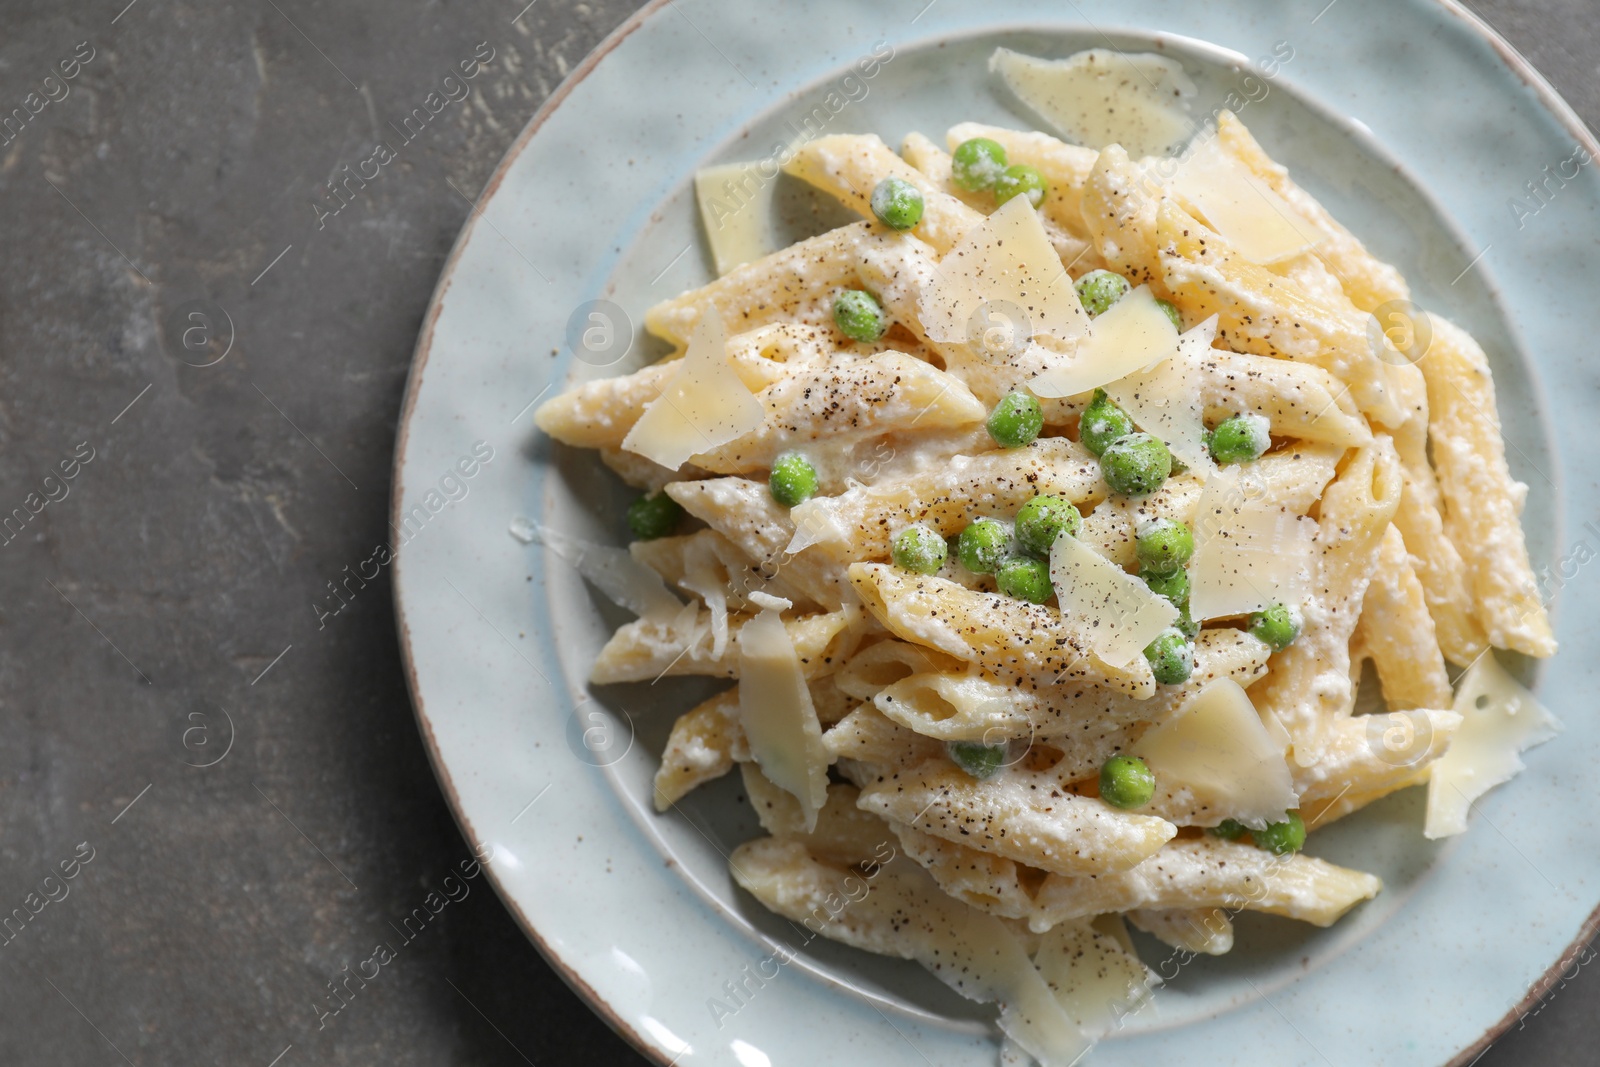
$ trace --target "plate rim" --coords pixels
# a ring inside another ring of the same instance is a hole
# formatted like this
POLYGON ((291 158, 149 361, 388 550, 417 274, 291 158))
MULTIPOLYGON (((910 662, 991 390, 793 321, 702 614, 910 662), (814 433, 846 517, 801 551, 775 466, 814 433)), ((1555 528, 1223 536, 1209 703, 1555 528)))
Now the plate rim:
MULTIPOLYGON (((497 193, 507 173, 545 123, 611 52, 673 0, 647 0, 596 45, 538 108, 496 164, 455 239, 425 309, 403 394, 391 464, 390 527, 398 528, 405 491, 403 467, 422 377, 431 356, 434 331, 457 267, 488 201, 497 193)), ((1600 159, 1600 140, 1542 73, 1503 36, 1461 0, 1433 0, 1442 11, 1490 46, 1510 73, 1532 92, 1540 105, 1593 156, 1600 159)), ((482 865, 494 892, 541 956, 582 1001, 643 1057, 663 1067, 670 1067, 669 1060, 557 953, 507 891, 493 866, 482 865)), ((441 753, 420 690, 402 591, 402 555, 396 552, 390 592, 407 693, 428 760, 455 822, 469 845, 477 839, 441 753)), ((1440 1067, 1469 1067, 1548 993, 1552 979, 1600 932, 1600 905, 1598 901, 1565 950, 1532 982, 1523 997, 1477 1039, 1440 1067)))
MULTIPOLYGON (((555 111, 600 62, 671 0, 649 0, 599 42, 543 102, 498 161, 474 203, 440 271, 439 279, 430 296, 407 375, 391 464, 391 486, 388 518, 392 529, 398 529, 405 486, 403 465, 422 375, 430 359, 434 331, 457 266, 488 200, 496 194, 512 165, 555 111)), ((543 959, 581 1000, 644 1058, 663 1067, 671 1067, 657 1049, 556 952, 507 891, 493 865, 485 862, 481 867, 496 895, 543 959)), ((396 551, 392 570, 391 596, 407 694, 430 765, 455 823, 469 846, 478 840, 455 788, 451 772, 443 759, 422 699, 401 590, 402 556, 396 551)))
MULTIPOLYGON (((1479 15, 1465 6, 1462 0, 1437 0, 1443 9, 1460 20, 1489 44, 1509 70, 1533 91, 1539 102, 1593 156, 1600 159, 1600 142, 1577 113, 1536 67, 1479 15)), ((1557 958, 1529 987, 1524 996, 1484 1032, 1478 1040, 1464 1049, 1443 1067, 1470 1067, 1521 1018, 1550 991, 1553 978, 1567 967, 1570 960, 1600 932, 1600 903, 1597 903, 1574 938, 1557 958)))

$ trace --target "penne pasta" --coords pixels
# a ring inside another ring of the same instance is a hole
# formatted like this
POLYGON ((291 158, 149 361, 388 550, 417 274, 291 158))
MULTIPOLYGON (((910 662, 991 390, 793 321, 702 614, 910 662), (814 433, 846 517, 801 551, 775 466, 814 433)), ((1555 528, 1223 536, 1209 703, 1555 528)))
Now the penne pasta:
POLYGON ((1206 837, 1175 840, 1134 867, 1118 871, 1070 877, 1052 874, 1039 886, 1028 924, 1037 931, 1065 921, 1103 913, 1182 908, 1215 908, 1256 911, 1285 916, 1318 926, 1329 926, 1353 906, 1376 895, 1382 884, 1377 877, 1298 854, 1279 856, 1253 846, 1206 837))
POLYGON ((651 334, 684 349, 705 311, 715 308, 731 333, 741 333, 774 323, 791 323, 823 328, 831 321, 831 301, 836 290, 853 284, 856 272, 855 245, 873 232, 869 223, 852 224, 806 240, 735 269, 709 284, 653 306, 646 314, 645 325, 651 334))
MULTIPOLYGON (((666 622, 642 618, 620 627, 597 656, 589 677, 593 684, 652 681, 661 677, 699 675, 733 678, 738 676, 739 633, 750 620, 750 616, 729 616, 729 637, 720 653, 716 652, 711 613, 698 610, 686 624, 681 620, 666 622)), ((848 608, 829 613, 808 615, 785 620, 785 625, 808 678, 830 672, 846 657, 858 636, 852 624, 856 612, 848 608)))
MULTIPOLYGON (((1022 131, 968 122, 953 126, 947 133, 947 145, 952 151, 962 142, 975 138, 987 138, 1001 144, 1011 162, 1033 166, 1041 172, 1047 182, 1047 192, 1040 206, 1040 212, 1073 237, 1085 239, 1090 235, 1083 221, 1082 194, 1099 154, 1094 150, 1068 144, 1046 134, 1033 131, 1022 131)), ((1076 264, 1080 273, 1103 266, 1101 262, 1076 264)), ((1071 270, 1071 257, 1062 255, 1071 270)))
POLYGON ((1178 301, 1202 318, 1215 313, 1219 318, 1219 340, 1239 351, 1312 363, 1348 386, 1362 412, 1380 427, 1395 428, 1406 418, 1388 390, 1386 366, 1371 349, 1362 317, 1320 303, 1299 286, 1238 255, 1219 237, 1169 200, 1158 208, 1156 233, 1162 282, 1178 301))
POLYGON ((925 205, 921 220, 913 229, 917 236, 941 253, 953 246, 965 231, 982 219, 982 215, 944 190, 889 149, 877 136, 844 134, 824 136, 808 142, 797 151, 783 170, 836 197, 840 202, 865 217, 874 217, 869 202, 874 188, 883 178, 894 177, 909 182, 923 194, 925 205))
POLYGON ((910 576, 884 564, 856 563, 849 568, 850 577, 865 607, 888 629, 900 638, 929 646, 979 666, 1002 678, 1026 679, 1037 685, 1039 680, 1092 682, 1138 698, 1153 695, 1154 685, 1149 666, 1141 658, 1123 668, 1111 667, 1092 652, 1084 639, 1065 624, 1059 611, 1007 597, 971 590, 939 577, 910 576))
POLYGON ((1304 630, 1296 641, 1275 658, 1268 676, 1257 687, 1256 703, 1286 729, 1294 745, 1293 760, 1301 766, 1313 765, 1320 757, 1325 733, 1335 719, 1349 714, 1355 700, 1350 675, 1350 642, 1359 618, 1361 603, 1378 562, 1381 544, 1398 504, 1402 484, 1399 464, 1390 439, 1381 435, 1370 448, 1359 450, 1329 488, 1322 502, 1314 548, 1313 606, 1306 610, 1304 630))
POLYGON ((789 514, 773 500, 766 486, 740 478, 710 478, 702 480, 677 482, 668 487, 667 493, 690 514, 730 541, 756 562, 759 575, 782 575, 786 582, 831 611, 855 600, 845 568, 816 548, 789 553, 787 548, 796 533, 789 514))
POLYGON ((980 741, 990 743, 1017 738, 1042 740, 1061 739, 1071 744, 1069 755, 1095 768, 1119 748, 1106 746, 1126 736, 1125 728, 1141 722, 1161 722, 1170 717, 1191 696, 1216 679, 1227 677, 1246 687, 1266 674, 1270 648, 1252 635, 1230 627, 1202 630, 1196 639, 1194 671, 1186 682, 1160 689, 1154 697, 1142 700, 1109 687, 1090 684, 1019 686, 1007 685, 990 676, 963 671, 942 671, 913 674, 888 686, 873 697, 875 706, 892 720, 922 735, 943 740, 980 741))
POLYGON ((1438 316, 1430 316, 1433 340, 1421 364, 1427 384, 1431 442, 1439 483, 1447 508, 1450 540, 1462 550, 1479 617, 1491 645, 1538 657, 1552 656, 1556 648, 1547 612, 1541 601, 1519 522, 1524 487, 1513 481, 1509 472, 1487 357, 1477 343, 1458 326, 1438 316))
POLYGON ((1373 257, 1359 240, 1329 214, 1323 206, 1291 180, 1286 169, 1271 160, 1244 126, 1232 112, 1224 110, 1217 117, 1217 132, 1220 144, 1254 174, 1282 197, 1317 230, 1320 239, 1313 253, 1339 281, 1348 299, 1362 312, 1369 312, 1386 301, 1409 299, 1409 290, 1399 271, 1373 257))
POLYGON ((1121 870, 1141 862, 1173 837, 1177 828, 1161 818, 1120 811, 1095 798, 1065 793, 1047 772, 1035 774, 1016 772, 986 781, 976 781, 945 759, 940 756, 904 770, 886 770, 861 786, 859 806, 890 821, 1048 871, 1071 874, 1121 870))
POLYGON ((1294 768, 1303 818, 1308 826, 1325 825, 1399 789, 1427 781, 1429 765, 1445 753, 1463 717, 1451 710, 1414 709, 1343 718, 1334 724, 1326 740, 1321 758, 1312 765, 1294 768))
POLYGON ((1197 954, 1224 955, 1232 949, 1234 941, 1233 924, 1227 911, 1219 907, 1204 908, 1184 908, 1168 910, 1136 909, 1126 913, 1131 924, 1176 949, 1197 954))
POLYGON ((1410 563, 1405 543, 1398 526, 1391 526, 1385 533, 1376 568, 1365 594, 1355 637, 1376 667, 1386 704, 1393 710, 1412 708, 1441 708, 1449 705, 1452 691, 1444 660, 1420 581, 1410 563))
POLYGON ((855 488, 833 497, 809 501, 795 510, 794 519, 804 534, 801 541, 841 560, 883 559, 888 557, 890 539, 903 527, 919 521, 946 535, 958 533, 976 516, 1013 513, 1036 494, 1051 493, 1075 503, 1094 503, 1106 492, 1093 455, 1066 438, 1044 438, 1024 448, 962 456, 899 481, 855 488))
POLYGON ((654 781, 655 805, 658 811, 665 811, 697 787, 728 773, 736 763, 750 760, 749 748, 739 721, 737 689, 730 689, 701 703, 678 718, 666 743, 654 781))

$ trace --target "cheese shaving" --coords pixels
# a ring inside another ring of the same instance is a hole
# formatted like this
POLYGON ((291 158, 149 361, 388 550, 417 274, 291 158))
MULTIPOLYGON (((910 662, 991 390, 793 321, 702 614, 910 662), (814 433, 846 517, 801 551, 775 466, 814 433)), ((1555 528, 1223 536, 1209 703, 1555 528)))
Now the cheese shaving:
POLYGON ((763 178, 755 162, 737 162, 703 168, 695 173, 695 188, 702 222, 719 276, 724 275, 740 265, 760 259, 777 250, 771 224, 776 178, 763 178))
POLYGON ((1044 1067, 1073 1067, 1092 1043, 1079 1031, 1027 954, 1019 938, 1004 922, 946 895, 923 869, 901 856, 879 870, 864 905, 892 920, 904 941, 903 953, 916 959, 944 983, 968 999, 1000 1002, 999 1026, 1005 1034, 1044 1067))
POLYGON ((722 657, 726 649, 729 633, 727 592, 731 582, 726 569, 717 556, 714 545, 710 541, 692 540, 685 552, 685 572, 680 585, 701 598, 711 615, 712 655, 716 658, 722 657))
POLYGON ((999 48, 991 56, 990 69, 1000 74, 1007 87, 1062 137, 1074 143, 1096 149, 1119 143, 1133 156, 1169 154, 1181 145, 1195 126, 1187 113, 1187 102, 1197 91, 1178 60, 1150 53, 1127 54, 1113 49, 1090 49, 1059 60, 1046 60, 999 48))
POLYGON ((533 520, 518 517, 512 524, 513 536, 525 543, 542 543, 572 567, 611 601, 640 617, 660 621, 675 620, 686 606, 669 591, 658 573, 637 560, 625 549, 590 542, 561 533, 533 520))
POLYGON ((696 454, 713 450, 761 427, 766 419, 765 408, 744 383, 728 358, 726 333, 719 313, 710 307, 700 318, 678 371, 664 384, 660 396, 649 404, 622 442, 622 447, 674 471, 696 454))
POLYGON ((1116 669, 1133 662, 1156 637, 1178 619, 1178 612, 1167 599, 1152 592, 1143 581, 1129 574, 1073 536, 1064 533, 1057 537, 1050 554, 1050 574, 1065 625, 1079 633, 1099 658, 1116 669))
POLYGON ((979 341, 979 334, 996 322, 1006 323, 1012 347, 1035 346, 1034 338, 1045 336, 1067 343, 1085 334, 1089 320, 1079 301, 1071 279, 1049 241, 1038 214, 1025 197, 1014 197, 975 227, 971 227, 939 263, 937 274, 918 299, 918 319, 928 337, 938 342, 959 344, 979 341))
POLYGON ((1218 329, 1218 317, 1214 314, 1179 337, 1175 354, 1105 386, 1107 395, 1129 414, 1139 428, 1161 439, 1174 455, 1202 477, 1206 477, 1216 469, 1205 440, 1200 362, 1211 348, 1218 329))
POLYGON ((1463 718, 1444 755, 1431 765, 1424 834, 1429 840, 1455 835, 1466 830, 1469 810, 1478 798, 1524 769, 1519 753, 1551 739, 1563 728, 1558 719, 1500 665, 1492 653, 1486 653, 1460 678, 1452 708, 1463 718))
POLYGON ((1281 603, 1294 609, 1305 599, 1309 583, 1310 550, 1315 524, 1270 503, 1234 466, 1217 470, 1207 481, 1194 515, 1195 549, 1189 568, 1192 617, 1197 621, 1243 615, 1281 603))
POLYGON ((753 758, 769 780, 799 800, 808 833, 815 829, 817 815, 827 798, 827 753, 821 738, 821 726, 793 643, 779 613, 792 606, 789 601, 754 591, 749 598, 763 609, 740 632, 738 696, 742 722, 753 758))
POLYGON ((1196 810, 1208 808, 1213 816, 1209 825, 1231 817, 1257 830, 1284 818, 1284 813, 1299 806, 1282 744, 1272 736, 1243 688, 1229 677, 1213 681, 1183 705, 1176 716, 1150 729, 1133 747, 1132 752, 1145 760, 1155 775, 1159 789, 1173 795, 1187 791, 1196 810))
POLYGON ((1129 945, 1125 947, 1126 932, 1119 915, 1106 915, 1093 920, 1079 919, 1060 923, 1043 936, 1033 961, 1068 1016, 1089 1036, 1098 1037, 1113 1031, 1123 1017, 1143 1007, 1160 980, 1142 964, 1129 945))
POLYGON ((1030 391, 1042 398, 1074 396, 1125 377, 1171 355, 1176 349, 1178 334, 1171 321, 1158 305, 1148 286, 1139 286, 1090 323, 1088 337, 1079 341, 1072 355, 1033 379, 1029 384, 1030 391))
POLYGON ((1174 195, 1186 208, 1198 214, 1244 258, 1260 264, 1272 264, 1313 247, 1321 238, 1314 226, 1268 185, 1253 175, 1213 137, 1193 149, 1182 162, 1171 184, 1174 195))

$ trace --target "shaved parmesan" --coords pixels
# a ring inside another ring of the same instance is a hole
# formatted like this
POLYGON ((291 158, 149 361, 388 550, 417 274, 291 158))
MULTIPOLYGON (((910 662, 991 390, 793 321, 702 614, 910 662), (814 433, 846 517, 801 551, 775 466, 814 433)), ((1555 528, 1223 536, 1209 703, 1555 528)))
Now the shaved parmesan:
POLYGON ((1524 768, 1518 753, 1549 740, 1563 728, 1561 722, 1499 664, 1492 653, 1486 653, 1460 678, 1452 709, 1463 717, 1446 753, 1431 765, 1424 834, 1429 840, 1461 833, 1466 829, 1468 812, 1474 802, 1495 786, 1508 780, 1524 768))
POLYGON ((947 895, 928 874, 908 858, 899 857, 882 867, 870 881, 871 888, 864 902, 852 905, 850 914, 868 910, 900 933, 902 953, 913 957, 947 985, 970 1000, 1000 1002, 1000 1029, 1043 1067, 1073 1067, 1092 1043, 1078 1030, 1028 956, 1019 938, 1005 923, 947 895))
POLYGON ((668 590, 659 574, 634 558, 627 550, 586 541, 561 533, 535 521, 519 517, 512 524, 512 535, 525 543, 541 543, 575 569, 611 601, 640 617, 661 621, 675 620, 686 606, 668 590))
POLYGON ((1034 378, 1029 384, 1030 391, 1042 398, 1073 396, 1123 378, 1171 355, 1177 349, 1178 333, 1147 286, 1139 286, 1091 322, 1087 338, 1079 341, 1071 357, 1034 378))
POLYGON ((1146 761, 1156 777, 1159 789, 1174 794, 1185 791, 1193 797, 1195 808, 1209 808, 1216 822, 1231 817, 1257 830, 1284 818, 1284 813, 1299 806, 1282 745, 1272 737, 1243 688, 1229 677, 1213 681, 1181 707, 1177 715, 1144 734, 1131 750, 1146 761))
POLYGON ((710 612, 712 638, 712 656, 719 659, 724 655, 729 635, 727 592, 731 582, 726 568, 717 556, 713 542, 695 539, 687 546, 684 554, 685 572, 680 582, 681 587, 699 596, 710 612))
POLYGON ((1127 935, 1119 915, 1104 915, 1093 920, 1078 919, 1060 923, 1043 936, 1033 962, 1067 1014, 1090 1037, 1100 1037, 1114 1030, 1125 1016, 1144 1007, 1159 979, 1145 968, 1130 947, 1124 945, 1127 935))
POLYGON ((1192 617, 1197 621, 1242 615, 1281 603, 1293 608, 1303 602, 1309 585, 1310 550, 1315 524, 1263 499, 1264 494, 1233 466, 1216 471, 1208 479, 1194 515, 1195 551, 1189 567, 1192 617))
POLYGON ((771 782, 799 800, 807 832, 814 830, 818 812, 827 800, 827 757, 815 708, 794 646, 780 614, 791 602, 755 591, 749 598, 764 609, 741 629, 738 692, 742 722, 753 759, 771 782))
POLYGON ((1003 322, 1009 331, 1010 348, 1020 348, 1041 335, 1068 342, 1085 334, 1089 322, 1075 291, 1073 282, 1050 243, 1037 213, 1025 197, 1014 197, 978 225, 969 229, 938 265, 937 274, 918 299, 918 318, 929 339, 945 343, 976 342, 995 323, 1003 322))
POLYGON ((1218 317, 1213 315, 1179 337, 1175 354, 1146 369, 1138 371, 1105 386, 1108 396, 1129 414, 1139 428, 1160 438, 1174 455, 1203 477, 1216 469, 1205 440, 1200 361, 1210 349, 1218 328, 1218 317))
POLYGON ((1058 536, 1050 552, 1050 573, 1064 623, 1081 635, 1098 657, 1116 669, 1128 665, 1163 631, 1176 621, 1179 613, 1167 599, 1152 592, 1143 581, 1127 573, 1075 537, 1065 534, 1058 536))
POLYGON ((1063 138, 1096 150, 1116 142, 1134 156, 1169 154, 1182 144, 1195 126, 1187 113, 1187 102, 1197 91, 1179 61, 1150 53, 1126 54, 1112 49, 1091 49, 1059 60, 1046 60, 999 48, 991 56, 990 69, 1000 74, 1007 87, 1063 138))
POLYGON ((701 217, 719 276, 726 274, 738 266, 764 257, 778 249, 771 227, 776 180, 762 177, 755 162, 739 162, 702 168, 695 175, 695 186, 701 217))
POLYGON ((1214 136, 1197 147, 1183 160, 1170 186, 1178 200, 1202 218, 1246 259, 1262 264, 1271 264, 1311 248, 1321 237, 1312 225, 1297 210, 1226 151, 1214 136))
POLYGON ((728 359, 725 329, 717 310, 709 307, 699 320, 678 371, 664 384, 660 396, 649 404, 622 442, 622 448, 650 459, 673 471, 695 454, 715 449, 759 428, 765 421, 765 408, 744 383, 728 359))

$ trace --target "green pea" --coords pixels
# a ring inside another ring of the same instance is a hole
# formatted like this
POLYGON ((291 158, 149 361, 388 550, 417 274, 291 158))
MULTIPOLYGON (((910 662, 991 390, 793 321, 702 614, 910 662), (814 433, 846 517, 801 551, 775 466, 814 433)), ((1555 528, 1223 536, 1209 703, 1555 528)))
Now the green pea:
POLYGON ((1230 417, 1218 425, 1208 436, 1211 454, 1218 463, 1226 464, 1253 461, 1265 453, 1270 445, 1270 425, 1267 419, 1259 415, 1248 413, 1230 417))
POLYGON ((1278 855, 1284 855, 1297 852, 1303 847, 1306 836, 1306 829, 1302 818, 1298 811, 1288 811, 1284 821, 1271 823, 1263 830, 1252 831, 1252 835, 1256 845, 1278 855))
POLYGON ((801 453, 790 451, 778 456, 772 467, 769 479, 770 492, 775 501, 787 507, 795 507, 815 494, 818 482, 816 469, 801 453))
POLYGON ((680 505, 663 491, 641 495, 627 509, 626 517, 627 525, 637 540, 652 540, 671 534, 685 513, 680 505))
POLYGON ((1030 394, 1022 391, 1013 391, 1001 399, 989 416, 986 426, 991 437, 1004 448, 1014 448, 1026 446, 1036 439, 1043 426, 1043 413, 1038 400, 1030 394))
POLYGON ((1100 774, 1100 795, 1102 800, 1119 809, 1136 809, 1147 805, 1155 794, 1155 777, 1143 759, 1130 756, 1113 756, 1103 764, 1100 774))
POLYGON ((871 209, 878 219, 891 228, 897 230, 905 230, 914 227, 921 220, 924 209, 924 199, 920 190, 909 182, 897 177, 883 178, 874 188, 870 198, 871 209))
POLYGON ((1086 274, 1076 282, 1075 288, 1081 304, 1091 317, 1098 317, 1131 291, 1131 285, 1125 277, 1109 270, 1097 269, 1086 274))
POLYGON ((1004 523, 991 518, 979 518, 965 528, 959 536, 957 554, 961 564, 974 573, 992 573, 1010 553, 1012 539, 1011 532, 1004 523))
POLYGON ((870 343, 878 341, 889 328, 890 321, 881 305, 871 294, 861 290, 844 290, 835 298, 832 311, 835 324, 846 337, 859 342, 870 343))
POLYGON ((1143 569, 1157 575, 1171 575, 1181 571, 1194 552, 1194 540, 1190 528, 1184 523, 1168 518, 1161 517, 1144 524, 1136 536, 1136 555, 1143 569))
POLYGON ((1108 486, 1114 491, 1132 497, 1144 497, 1161 487, 1171 471, 1171 455, 1161 440, 1147 433, 1137 432, 1122 436, 1107 446, 1100 456, 1102 474, 1108 486))
POLYGON ((1081 414, 1079 428, 1079 441, 1093 454, 1100 456, 1110 444, 1134 431, 1134 425, 1130 416, 1110 399, 1103 389, 1097 389, 1090 403, 1081 414))
POLYGON ((1151 591, 1167 599, 1176 607, 1181 609, 1187 606, 1190 593, 1190 582, 1187 572, 1181 568, 1170 574, 1159 574, 1149 570, 1141 570, 1140 575, 1151 591))
POLYGON ((1225 840, 1236 840, 1244 835, 1247 829, 1243 824, 1232 818, 1222 820, 1218 825, 1207 829, 1209 834, 1225 840))
POLYGON ((957 185, 968 191, 979 191, 992 189, 1007 166, 1006 152, 1003 146, 994 140, 986 138, 974 138, 963 142, 956 148, 952 156, 952 175, 957 185))
POLYGON ((1005 168, 996 181, 994 188, 997 203, 1002 205, 1017 195, 1024 195, 1035 209, 1041 204, 1048 190, 1048 183, 1041 173, 1033 167, 1022 164, 1014 164, 1005 168))
POLYGON ((1159 635, 1143 652, 1150 664, 1156 681, 1163 685, 1176 685, 1187 681, 1194 669, 1194 649, 1190 640, 1177 627, 1170 627, 1159 635))
POLYGON ((1182 334, 1184 328, 1182 315, 1176 305, 1169 301, 1157 298, 1156 304, 1167 317, 1177 331, 1182 334))
POLYGON ((1011 556, 1001 562, 995 573, 997 587, 1002 594, 1036 604, 1044 604, 1053 594, 1053 586, 1050 578, 1049 567, 1045 561, 1029 556, 1011 556))
POLYGON ((987 745, 976 742, 952 741, 947 744, 947 751, 952 761, 971 777, 982 780, 992 777, 1002 769, 1008 747, 1004 745, 987 745))
POLYGON ((948 557, 948 549, 945 539, 928 526, 919 523, 908 527, 897 534, 892 541, 891 554, 894 563, 903 569, 919 574, 932 575, 940 569, 948 557))
POLYGON ((1076 536, 1081 526, 1081 515, 1070 502, 1058 496, 1040 495, 1032 499, 1019 510, 1015 520, 1015 532, 1017 540, 1026 551, 1041 557, 1047 557, 1058 536, 1063 532, 1076 536))
POLYGON ((1186 602, 1178 606, 1179 612, 1179 617, 1172 626, 1193 642, 1202 628, 1191 616, 1189 606, 1186 602))
POLYGON ((1281 651, 1294 641, 1301 633, 1302 621, 1299 611, 1280 603, 1252 614, 1249 619, 1249 632, 1267 644, 1275 651, 1281 651))

